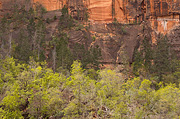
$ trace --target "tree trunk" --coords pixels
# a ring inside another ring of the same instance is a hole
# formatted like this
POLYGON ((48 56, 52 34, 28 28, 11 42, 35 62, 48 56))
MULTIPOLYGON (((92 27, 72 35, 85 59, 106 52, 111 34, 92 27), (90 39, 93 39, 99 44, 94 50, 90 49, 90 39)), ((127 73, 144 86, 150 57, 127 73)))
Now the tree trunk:
POLYGON ((56 45, 54 45, 54 48, 52 53, 53 57, 53 70, 55 73, 56 65, 56 45))
POLYGON ((12 45, 12 32, 10 32, 9 37, 9 54, 8 52, 9 57, 11 57, 11 53, 12 45))

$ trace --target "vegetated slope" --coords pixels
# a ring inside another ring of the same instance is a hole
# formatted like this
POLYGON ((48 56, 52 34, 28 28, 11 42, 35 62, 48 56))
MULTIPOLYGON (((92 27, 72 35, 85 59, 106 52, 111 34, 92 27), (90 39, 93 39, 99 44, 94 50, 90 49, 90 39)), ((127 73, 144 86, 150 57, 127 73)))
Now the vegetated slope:
POLYGON ((152 42, 155 42, 159 33, 166 34, 170 34, 171 30, 175 27, 179 25, 179 5, 180 5, 179 1, 172 1, 164 0, 166 1, 154 0, 136 0, 132 1, 122 0, 103 0, 99 1, 93 0, 53 0, 55 1, 49 0, 34 0, 36 1, 26 0, 15 1, 9 0, 5 0, 1 1, 1 13, 8 13, 6 12, 13 10, 11 9, 14 4, 18 6, 24 5, 26 10, 28 10, 37 2, 39 3, 49 11, 52 11, 51 14, 55 13, 51 10, 57 10, 62 9, 64 5, 68 7, 69 13, 71 16, 77 20, 83 20, 87 19, 83 16, 85 16, 87 12, 89 16, 89 20, 91 20, 91 23, 104 23, 104 26, 107 23, 112 23, 114 20, 120 22, 118 23, 133 24, 138 24, 144 21, 148 23, 148 27, 151 27, 152 31, 149 32, 151 32, 152 42))
MULTIPOLYGON (((32 60, 27 64, 19 64, 12 58, 8 58, 5 60, 0 60, 0 72, 1 76, 0 81, 0 118, 22 118, 26 119, 33 118, 60 118, 64 119, 69 118, 79 119, 96 118, 133 118, 152 118, 156 119, 163 118, 179 118, 179 108, 180 92, 179 88, 172 84, 167 84, 164 87, 162 83, 155 84, 154 80, 135 78, 124 80, 124 75, 117 70, 106 69, 97 71, 92 69, 86 70, 83 69, 81 63, 77 61, 74 62, 69 73, 57 72, 53 72, 53 70, 47 68, 44 62, 39 63, 32 60), (156 91, 152 86, 156 84, 157 88, 156 91)), ((179 74, 175 75, 179 77, 179 74)))
POLYGON ((3 0, 1 1, 0 10, 1 8, 0 15, 4 12, 8 12, 14 4, 20 5, 24 5, 26 9, 28 9, 34 5, 35 3, 39 3, 43 5, 48 11, 51 11, 61 9, 65 6, 69 7, 70 14, 74 17, 78 16, 77 15, 77 14, 83 18, 84 11, 88 10, 90 18, 93 22, 110 23, 114 21, 114 19, 121 23, 138 23, 144 21, 148 21, 151 23, 151 27, 155 30, 161 33, 166 33, 170 30, 175 26, 179 24, 178 20, 179 22, 180 8, 179 10, 180 2, 177 0, 170 1, 168 0, 135 0, 131 1, 125 0, 21 0, 17 1, 11 0, 3 0))
POLYGON ((7 14, 1 19, 0 28, 0 50, 1 54, 0 65, 0 118, 78 118, 158 118, 179 118, 179 110, 179 62, 173 54, 172 49, 177 47, 170 47, 174 43, 178 44, 178 39, 179 27, 175 28, 167 37, 154 32, 149 21, 145 21, 141 23, 135 23, 121 24, 116 21, 108 24, 92 23, 88 22, 88 16, 76 16, 77 20, 73 19, 69 14, 66 6, 60 11, 54 11, 48 12, 40 5, 36 3, 35 7, 28 10, 22 7, 15 7, 12 11, 13 14, 7 14), (110 65, 117 70, 104 69, 99 71, 100 63, 106 66, 110 65), (158 40, 153 45, 152 40, 152 32, 158 40))

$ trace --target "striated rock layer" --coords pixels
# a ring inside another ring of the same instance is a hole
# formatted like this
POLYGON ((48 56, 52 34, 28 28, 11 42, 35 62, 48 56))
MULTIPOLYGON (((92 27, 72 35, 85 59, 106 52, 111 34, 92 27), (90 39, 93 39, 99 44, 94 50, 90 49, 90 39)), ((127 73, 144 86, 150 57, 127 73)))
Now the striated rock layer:
POLYGON ((65 5, 66 5, 70 8, 79 9, 82 7, 86 7, 89 11, 90 15, 90 18, 95 21, 108 22, 112 22, 115 18, 120 22, 129 22, 142 21, 148 19, 154 19, 158 17, 167 17, 179 19, 178 16, 179 16, 180 8, 180 1, 178 0, 130 0, 132 1, 126 0, 28 0, 1 0, 0 3, 0 9, 7 9, 15 3, 18 4, 25 4, 27 5, 31 3, 37 3, 37 2, 41 4, 49 11, 60 9, 65 5))
POLYGON ((40 3, 41 4, 49 11, 60 9, 64 6, 62 5, 65 5, 66 1, 64 0, 33 0, 33 3, 40 3))
MULTIPOLYGON (((46 15, 48 19, 49 16, 53 17, 55 15, 58 17, 62 13, 53 10, 63 9, 63 6, 67 6, 71 15, 76 18, 78 13, 81 20, 85 14, 87 9, 89 13, 89 19, 91 22, 90 33, 91 37, 95 37, 97 39, 88 44, 88 47, 92 45, 99 45, 102 50, 103 62, 104 64, 120 63, 122 59, 121 59, 120 55, 121 49, 125 49, 129 57, 129 62, 132 62, 133 58, 134 49, 137 48, 141 40, 145 37, 152 39, 152 42, 155 42, 157 37, 159 33, 167 34, 168 37, 172 42, 175 50, 180 54, 179 46, 180 46, 179 40, 180 38, 179 34, 180 30, 180 0, 28 0, 0 0, 0 16, 10 10, 14 4, 21 5, 25 5, 26 9, 30 8, 32 6, 36 3, 40 3, 49 11, 46 15), (114 21, 117 21, 123 24, 119 26, 112 24, 108 24, 114 21), (124 45, 121 45, 123 41, 124 45)), ((87 34, 83 35, 83 32, 79 31, 70 31, 69 34, 72 45, 76 42, 89 42, 91 41, 82 40, 87 34)), ((55 26, 58 24, 54 22, 55 26)), ((50 29, 49 31, 55 31, 50 29)))
POLYGON ((65 5, 67 5, 72 13, 77 12, 77 10, 82 10, 84 7, 87 8, 90 16, 90 21, 94 22, 106 23, 113 22, 115 18, 118 22, 125 23, 139 23, 145 20, 151 21, 150 22, 152 27, 155 31, 155 32, 167 34, 165 33, 169 32, 175 25, 179 24, 180 16, 180 1, 178 0, 130 0, 132 1, 126 0, 35 0, 32 2, 38 2, 40 3, 49 10, 53 10, 60 9, 65 5))

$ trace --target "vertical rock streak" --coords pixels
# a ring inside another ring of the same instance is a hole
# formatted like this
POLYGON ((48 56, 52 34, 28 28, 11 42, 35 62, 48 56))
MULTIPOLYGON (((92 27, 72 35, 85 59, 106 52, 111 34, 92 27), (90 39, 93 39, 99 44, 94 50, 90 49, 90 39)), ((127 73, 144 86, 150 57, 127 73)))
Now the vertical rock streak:
POLYGON ((83 7, 87 8, 89 12, 90 17, 89 19, 93 22, 109 23, 114 21, 112 20, 116 19, 118 22, 125 23, 139 23, 145 20, 151 21, 150 22, 152 26, 152 28, 156 28, 155 30, 158 32, 162 33, 166 33, 167 32, 179 23, 180 15, 180 1, 178 0, 130 0, 132 1, 126 0, 30 0, 29 4, 27 2, 27 0, 20 0, 16 1, 12 0, 1 0, 0 3, 0 16, 2 15, 2 11, 6 11, 11 8, 13 4, 11 3, 23 4, 27 5, 34 3, 38 2, 41 4, 49 11, 60 9, 65 5, 69 7, 70 13, 73 12, 73 13, 78 11, 76 10, 80 10, 84 9, 83 7), (170 19, 165 22, 156 19, 163 19, 170 19), (177 19, 178 20, 173 20, 173 19, 177 19))

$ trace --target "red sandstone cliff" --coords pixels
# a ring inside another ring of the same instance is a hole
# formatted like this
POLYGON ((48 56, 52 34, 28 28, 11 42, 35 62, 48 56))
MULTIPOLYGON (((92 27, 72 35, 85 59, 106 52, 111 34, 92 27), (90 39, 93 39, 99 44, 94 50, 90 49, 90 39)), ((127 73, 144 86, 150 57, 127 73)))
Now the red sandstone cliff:
POLYGON ((107 23, 112 22, 116 18, 118 22, 125 23, 130 23, 141 22, 145 20, 149 20, 153 29, 157 32, 160 33, 166 33, 170 30, 175 26, 179 24, 180 16, 180 1, 178 0, 134 0, 130 1, 126 0, 34 0, 34 2, 38 2, 44 5, 47 9, 48 10, 53 10, 60 9, 65 5, 67 5, 73 13, 77 11, 77 9, 81 9, 81 7, 87 7, 90 14, 90 19, 92 22, 96 22, 107 23))
MULTIPOLYGON (((147 35, 150 39, 151 37, 154 42, 158 33, 162 33, 167 34, 170 39, 174 40, 173 42, 175 46, 179 43, 180 36, 178 35, 179 31, 180 11, 180 0, 130 0, 132 1, 126 0, 34 0, 27 2, 24 0, 19 0, 16 2, 13 0, 0 0, 0 14, 10 10, 13 4, 24 4, 27 9, 35 3, 37 2, 41 4, 49 11, 60 9, 65 5, 69 8, 70 14, 73 16, 77 14, 78 10, 82 13, 87 7, 90 14, 91 26, 90 32, 91 32, 90 36, 94 36, 98 39, 90 44, 94 45, 98 44, 102 49, 103 61, 101 62, 108 63, 117 62, 118 64, 121 60, 118 53, 122 44, 121 45, 122 40, 125 43, 123 47, 126 49, 128 54, 130 58, 130 63, 132 60, 134 49, 137 45, 140 40, 143 39, 143 35, 147 35), (120 26, 118 28, 115 26, 110 26, 113 24, 106 24, 115 21, 114 19, 121 23, 130 24, 128 27, 120 26), (147 29, 143 27, 144 23, 148 24, 147 29), (133 25, 131 24, 142 23, 139 25, 133 25), (123 34, 126 30, 127 33, 123 34), (99 24, 101 23, 106 23, 104 24, 99 24)), ((83 33, 80 31, 70 31, 69 34, 71 42, 74 43, 78 41, 78 39, 82 39, 83 33)), ((54 13, 56 12, 49 12, 53 18, 54 13)), ((54 28, 58 24, 54 23, 54 28)), ((79 42, 88 42, 82 40, 79 42)), ((55 30, 49 29, 50 32, 55 30)), ((55 13, 59 15, 59 12, 55 13)), ((179 49, 176 50, 179 52, 179 49)))
POLYGON ((37 2, 41 4, 49 11, 60 9, 65 5, 71 8, 78 9, 76 8, 84 7, 88 8, 88 9, 90 13, 90 18, 95 21, 101 21, 106 22, 110 21, 112 22, 115 18, 120 22, 130 22, 135 20, 137 21, 141 21, 146 19, 150 19, 160 17, 167 17, 167 16, 172 18, 176 17, 177 18, 180 12, 180 1, 178 0, 130 0, 132 1, 126 0, 29 0, 31 1, 23 0, 1 0, 0 3, 0 9, 2 10, 6 10, 11 8, 13 4, 24 4, 27 6, 37 2))

